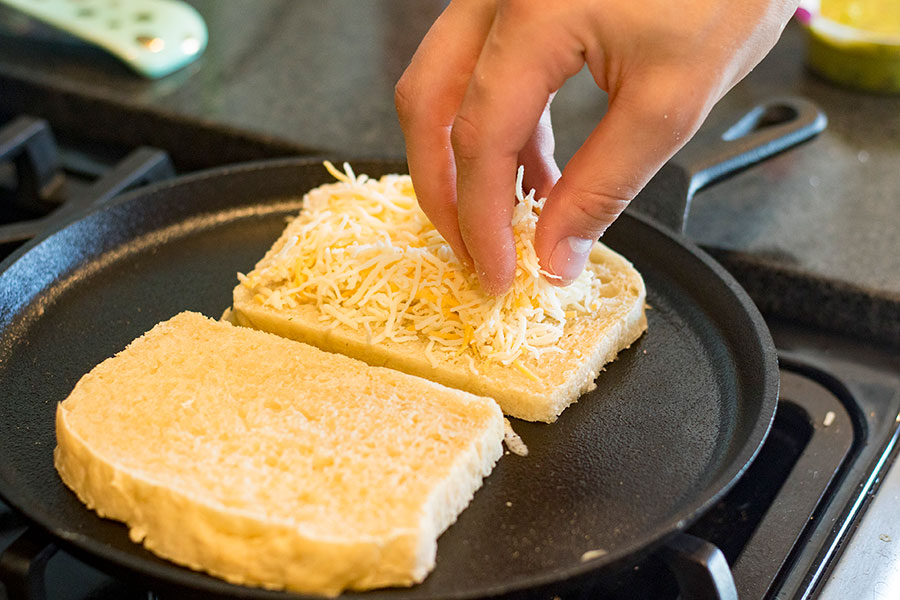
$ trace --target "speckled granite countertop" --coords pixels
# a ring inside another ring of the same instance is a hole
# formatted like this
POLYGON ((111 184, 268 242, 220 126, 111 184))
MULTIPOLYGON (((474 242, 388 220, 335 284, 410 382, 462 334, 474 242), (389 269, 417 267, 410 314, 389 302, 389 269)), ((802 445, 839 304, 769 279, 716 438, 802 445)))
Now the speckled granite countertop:
MULTIPOLYGON (((46 117, 64 134, 93 136, 122 143, 158 145, 171 151, 179 167, 194 168, 215 162, 302 153, 402 157, 403 143, 392 103, 393 85, 443 3, 430 0, 258 0, 251 4, 214 0, 194 0, 210 27, 210 45, 201 59, 180 72, 158 81, 142 80, 108 57, 87 49, 0 36, 0 113, 28 112, 46 117)), ((733 271, 765 312, 900 345, 900 96, 876 96, 841 89, 819 80, 805 71, 803 31, 792 23, 772 54, 723 100, 713 114, 733 113, 775 96, 800 95, 817 102, 830 120, 825 132, 812 141, 701 192, 694 201, 687 232, 733 271)), ((584 73, 565 86, 553 104, 560 162, 568 159, 605 110, 605 97, 584 73)))

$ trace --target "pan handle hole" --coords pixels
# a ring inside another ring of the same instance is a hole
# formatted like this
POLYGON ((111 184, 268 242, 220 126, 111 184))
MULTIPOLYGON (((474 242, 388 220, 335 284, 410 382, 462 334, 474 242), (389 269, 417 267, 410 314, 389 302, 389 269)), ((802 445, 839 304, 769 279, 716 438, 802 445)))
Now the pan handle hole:
POLYGON ((770 127, 783 124, 795 120, 800 116, 796 108, 787 104, 776 103, 757 107, 748 113, 722 134, 722 140, 727 141, 732 141, 757 131, 770 127))

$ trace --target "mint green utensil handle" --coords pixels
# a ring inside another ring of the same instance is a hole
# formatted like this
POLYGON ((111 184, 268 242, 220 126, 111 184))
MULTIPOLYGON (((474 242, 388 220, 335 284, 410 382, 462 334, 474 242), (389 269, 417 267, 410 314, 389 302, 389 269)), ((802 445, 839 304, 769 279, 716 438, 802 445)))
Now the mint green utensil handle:
POLYGON ((142 76, 157 78, 170 74, 195 60, 205 49, 209 37, 205 21, 194 8, 179 0, 0 0, 0 2, 29 16, 106 50, 123 61, 142 76))

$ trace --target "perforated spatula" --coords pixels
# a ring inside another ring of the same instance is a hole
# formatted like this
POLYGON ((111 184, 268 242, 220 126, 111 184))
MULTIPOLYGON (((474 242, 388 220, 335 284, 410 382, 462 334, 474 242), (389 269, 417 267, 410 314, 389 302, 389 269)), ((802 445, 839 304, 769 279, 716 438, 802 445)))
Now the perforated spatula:
POLYGON ((179 0, 0 0, 0 3, 19 11, 49 26, 104 49, 124 62, 139 74, 149 78, 158 78, 178 70, 198 57, 206 47, 208 34, 205 22, 194 8, 179 0))

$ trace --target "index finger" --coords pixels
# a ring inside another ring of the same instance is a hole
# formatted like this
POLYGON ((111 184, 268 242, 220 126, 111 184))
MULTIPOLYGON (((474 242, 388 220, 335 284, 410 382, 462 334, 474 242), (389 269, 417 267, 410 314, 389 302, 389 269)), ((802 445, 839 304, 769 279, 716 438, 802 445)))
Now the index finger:
POLYGON ((518 155, 534 132, 550 97, 568 78, 578 71, 583 63, 580 47, 563 32, 548 26, 543 19, 537 24, 521 15, 501 9, 495 18, 454 123, 451 136, 457 171, 457 203, 460 231, 482 284, 489 293, 500 294, 509 288, 515 273, 516 259, 511 223, 518 155))
POLYGON ((456 197, 456 171, 450 143, 450 128, 464 96, 465 90, 482 46, 490 28, 494 13, 493 2, 457 0, 450 4, 435 22, 420 45, 396 87, 395 100, 401 127, 405 136, 408 166, 420 206, 463 263, 470 260, 459 232, 456 197))

